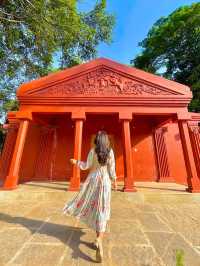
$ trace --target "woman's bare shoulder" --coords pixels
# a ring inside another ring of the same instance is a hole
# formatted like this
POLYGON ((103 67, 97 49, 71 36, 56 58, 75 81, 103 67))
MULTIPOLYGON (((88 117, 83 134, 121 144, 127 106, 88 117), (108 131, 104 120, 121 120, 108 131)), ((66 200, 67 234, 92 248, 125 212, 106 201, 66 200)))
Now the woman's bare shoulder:
POLYGON ((93 147, 95 146, 91 147, 90 151, 88 152, 93 153, 95 152, 95 147, 93 147))
POLYGON ((110 154, 111 157, 114 153, 112 146, 110 149, 109 155, 110 154))

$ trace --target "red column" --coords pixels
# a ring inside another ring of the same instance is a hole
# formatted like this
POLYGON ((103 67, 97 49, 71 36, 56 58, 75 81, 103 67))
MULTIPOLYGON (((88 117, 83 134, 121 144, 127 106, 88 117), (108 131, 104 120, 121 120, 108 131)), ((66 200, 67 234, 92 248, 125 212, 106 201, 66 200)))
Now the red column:
POLYGON ((3 146, 3 148, 0 160, 0 180, 4 181, 8 173, 11 159, 12 159, 13 152, 16 141, 18 130, 18 123, 12 123, 8 124, 4 124, 3 126, 7 131, 3 146))
POLYGON ((191 142, 193 150, 194 157, 197 171, 198 176, 200 179, 200 128, 197 121, 193 122, 194 121, 190 121, 188 124, 189 131, 190 135, 191 142))
POLYGON ((187 191, 192 192, 200 192, 200 181, 198 177, 193 153, 192 148, 189 132, 187 122, 186 120, 178 120, 178 122, 180 133, 183 150, 185 163, 187 172, 187 177, 188 187, 187 191))
MULTIPOLYGON (((83 125, 83 119, 76 119, 75 122, 75 132, 74 149, 74 158, 78 160, 82 159, 81 158, 82 137, 83 125)), ((71 176, 69 191, 78 191, 80 187, 80 169, 75 165, 73 165, 72 178, 71 176)))
POLYGON ((17 137, 13 153, 10 165, 9 170, 8 176, 6 178, 3 187, 3 189, 15 189, 17 186, 19 178, 19 172, 22 156, 24 148, 25 141, 27 136, 29 121, 27 120, 22 120, 21 122, 20 120, 20 125, 18 131, 17 137))
POLYGON ((136 190, 135 186, 134 188, 133 168, 133 163, 131 147, 130 127, 130 119, 123 119, 122 122, 122 133, 123 137, 124 153, 124 168, 125 172, 124 191, 127 192, 135 192, 136 190))

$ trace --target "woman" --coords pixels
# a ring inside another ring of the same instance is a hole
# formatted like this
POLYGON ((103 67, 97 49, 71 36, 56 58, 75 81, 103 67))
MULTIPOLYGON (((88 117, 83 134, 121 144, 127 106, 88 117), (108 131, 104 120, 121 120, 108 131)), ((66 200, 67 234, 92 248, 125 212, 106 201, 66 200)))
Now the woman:
POLYGON ((95 243, 96 249, 96 255, 97 261, 101 262, 103 257, 103 252, 102 243, 103 235, 106 229, 106 224, 110 217, 110 210, 111 188, 111 180, 115 181, 114 182, 114 189, 117 189, 116 181, 115 162, 114 154, 112 149, 110 146, 110 142, 108 136, 105 131, 99 131, 96 136, 94 141, 95 147, 90 150, 88 154, 86 162, 74 159, 70 159, 71 163, 76 165, 82 170, 91 169, 81 189, 73 199, 63 207, 63 212, 76 217, 87 224, 91 228, 96 231, 97 237, 95 243))

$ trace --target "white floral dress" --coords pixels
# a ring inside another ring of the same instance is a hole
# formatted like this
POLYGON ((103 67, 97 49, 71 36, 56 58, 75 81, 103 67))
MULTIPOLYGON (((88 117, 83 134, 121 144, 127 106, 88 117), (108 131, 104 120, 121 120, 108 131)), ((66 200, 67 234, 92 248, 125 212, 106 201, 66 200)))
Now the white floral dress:
POLYGON ((66 204, 63 209, 63 213, 74 216, 79 219, 90 227, 96 231, 101 232, 105 232, 107 222, 110 218, 110 211, 111 189, 111 178, 112 180, 116 179, 115 162, 114 153, 112 149, 110 150, 108 160, 105 166, 100 165, 98 161, 96 151, 95 153, 95 148, 91 148, 88 154, 86 162, 78 160, 76 165, 82 170, 91 169, 84 183, 80 190, 71 201, 66 204))

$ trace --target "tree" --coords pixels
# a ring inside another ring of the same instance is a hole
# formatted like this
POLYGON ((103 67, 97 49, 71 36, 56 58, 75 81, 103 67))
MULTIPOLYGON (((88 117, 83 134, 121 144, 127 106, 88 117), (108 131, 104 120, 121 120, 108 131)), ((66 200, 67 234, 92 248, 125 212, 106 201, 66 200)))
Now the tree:
POLYGON ((200 3, 191 4, 193 5, 180 7, 167 17, 160 18, 153 26, 148 33, 147 37, 141 42, 139 44, 143 49, 141 54, 140 54, 133 60, 131 62, 134 66, 150 72, 158 74, 161 72, 164 77, 165 77, 190 86, 193 92, 193 98, 189 106, 189 110, 192 111, 200 112, 200 3))
POLYGON ((109 43, 111 40, 112 31, 114 24, 114 17, 106 12, 106 0, 98 0, 91 11, 85 12, 80 12, 77 6, 77 0, 31 0, 8 0, 6 1, 0 1, 0 60, 1 64, 0 79, 0 119, 5 116, 5 112, 8 110, 16 109, 17 105, 15 97, 15 90, 21 83, 47 74, 51 71, 54 60, 59 62, 59 68, 62 69, 96 57, 99 43, 104 42, 109 43))

